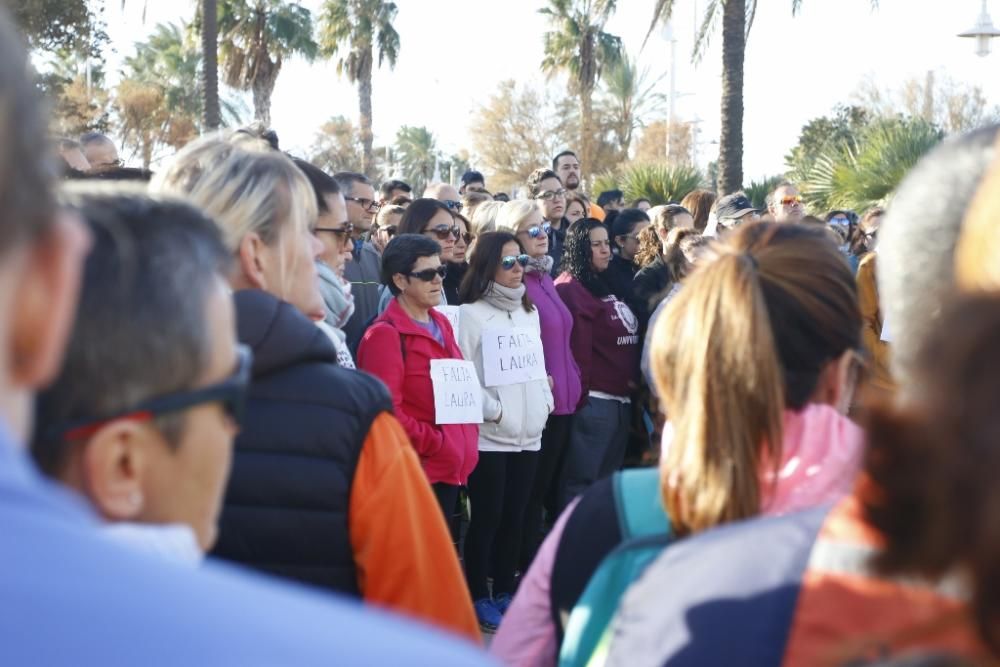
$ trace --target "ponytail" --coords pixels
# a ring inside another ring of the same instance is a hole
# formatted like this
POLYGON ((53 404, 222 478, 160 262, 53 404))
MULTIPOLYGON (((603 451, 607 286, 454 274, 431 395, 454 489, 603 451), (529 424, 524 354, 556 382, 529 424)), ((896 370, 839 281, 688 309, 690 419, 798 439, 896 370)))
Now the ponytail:
POLYGON ((762 461, 775 466, 781 461, 782 417, 784 406, 783 376, 756 260, 750 253, 728 253, 695 274, 667 308, 654 333, 651 355, 655 383, 674 427, 674 439, 662 462, 663 501, 678 534, 699 532, 719 524, 759 514, 761 503, 760 474, 762 461))

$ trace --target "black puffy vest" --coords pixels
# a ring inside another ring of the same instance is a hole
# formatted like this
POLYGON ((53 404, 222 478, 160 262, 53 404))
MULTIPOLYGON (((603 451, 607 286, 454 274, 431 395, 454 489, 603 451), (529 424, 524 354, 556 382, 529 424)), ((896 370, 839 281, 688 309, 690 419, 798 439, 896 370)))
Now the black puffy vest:
POLYGON ((255 355, 245 419, 235 445, 233 465, 221 515, 219 539, 212 555, 273 574, 349 594, 359 595, 348 525, 348 507, 353 477, 365 438, 376 415, 392 409, 391 399, 383 384, 368 374, 336 366, 336 350, 324 333, 291 305, 261 291, 248 290, 235 293, 239 341, 252 347, 255 355))

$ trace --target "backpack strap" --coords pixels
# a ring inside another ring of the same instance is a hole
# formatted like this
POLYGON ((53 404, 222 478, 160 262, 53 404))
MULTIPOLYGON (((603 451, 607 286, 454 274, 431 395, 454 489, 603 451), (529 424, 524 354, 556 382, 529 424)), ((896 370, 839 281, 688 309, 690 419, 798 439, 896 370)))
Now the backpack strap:
POLYGON ((617 473, 612 480, 614 497, 623 543, 640 537, 665 534, 669 533, 670 525, 662 505, 660 487, 660 476, 658 467, 629 469, 617 473))

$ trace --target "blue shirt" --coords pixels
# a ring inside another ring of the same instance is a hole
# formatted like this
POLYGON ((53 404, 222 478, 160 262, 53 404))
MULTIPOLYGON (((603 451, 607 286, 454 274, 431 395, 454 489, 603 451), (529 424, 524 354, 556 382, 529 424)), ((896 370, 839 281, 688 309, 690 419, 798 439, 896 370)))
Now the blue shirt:
POLYGON ((413 320, 415 324, 416 324, 432 335, 442 347, 445 347, 443 332, 432 316, 428 322, 422 322, 417 320, 413 320))
POLYGON ((0 665, 83 665, 390 665, 394 664, 483 665, 489 660, 470 644, 354 603, 220 564, 209 563, 197 571, 121 547, 100 533, 95 518, 77 498, 39 476, 0 422, 0 524, 3 528, 0 564, 0 665))

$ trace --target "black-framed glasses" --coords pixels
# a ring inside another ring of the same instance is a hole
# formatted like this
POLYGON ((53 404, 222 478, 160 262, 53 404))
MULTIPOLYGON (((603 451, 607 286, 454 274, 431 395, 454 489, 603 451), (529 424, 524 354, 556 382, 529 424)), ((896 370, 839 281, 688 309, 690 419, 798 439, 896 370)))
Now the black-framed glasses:
POLYGON ((558 197, 564 198, 567 191, 563 189, 552 191, 545 191, 540 193, 535 196, 535 199, 539 199, 547 201, 550 201, 558 197))
POLYGON ((247 389, 250 383, 253 358, 252 350, 247 345, 237 345, 237 365, 233 374, 218 383, 195 389, 175 392, 143 401, 132 408, 108 417, 82 420, 46 428, 46 433, 49 438, 70 442, 89 438, 106 425, 119 420, 146 422, 151 421, 157 417, 179 412, 207 403, 219 403, 228 416, 238 424, 243 420, 247 389))
POLYGON ((530 227, 524 231, 531 238, 536 239, 544 234, 547 236, 551 229, 551 224, 547 222, 541 225, 537 225, 530 227))
POLYGON ((466 232, 461 235, 463 240, 467 245, 472 243, 475 237, 473 234, 466 232))
POLYGON ((459 238, 462 232, 459 226, 453 226, 441 225, 425 230, 425 233, 429 234, 433 234, 441 241, 447 240, 450 235, 456 240, 459 238))
POLYGON ((501 265, 504 270, 512 270, 517 263, 523 268, 527 266, 530 261, 530 257, 526 254, 521 254, 516 256, 512 255, 504 256, 501 259, 501 265))
POLYGON ((313 232, 326 232, 335 234, 343 237, 352 234, 354 230, 354 227, 352 223, 344 223, 342 227, 338 228, 326 227, 318 227, 314 228, 313 232))
POLYGON ((348 201, 353 201, 359 204, 362 208, 371 212, 377 212, 380 207, 380 203, 376 200, 364 198, 346 197, 343 198, 348 201))
POLYGON ((459 212, 463 209, 463 205, 460 201, 452 200, 441 200, 441 204, 442 203, 451 211, 459 212))
POLYGON ((444 279, 447 274, 447 266, 443 264, 433 269, 427 269, 417 272, 409 272, 407 275, 411 277, 417 278, 425 282, 432 282, 437 277, 444 279))

